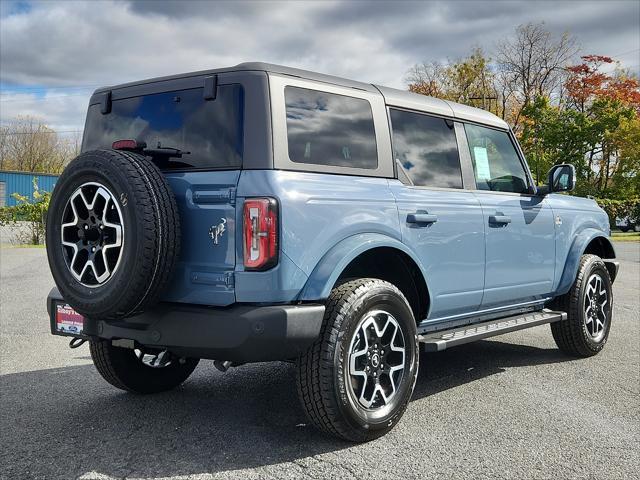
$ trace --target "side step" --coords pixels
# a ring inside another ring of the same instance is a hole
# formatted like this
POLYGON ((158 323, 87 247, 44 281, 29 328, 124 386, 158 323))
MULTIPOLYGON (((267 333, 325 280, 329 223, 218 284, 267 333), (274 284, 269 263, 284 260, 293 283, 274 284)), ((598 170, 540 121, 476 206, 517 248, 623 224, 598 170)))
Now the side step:
POLYGON ((421 335, 418 338, 420 342, 424 344, 424 350, 427 352, 435 352, 444 350, 451 347, 519 330, 566 319, 568 315, 564 312, 554 311, 547 309, 543 309, 542 311, 526 313, 500 319, 492 320, 472 325, 421 335))

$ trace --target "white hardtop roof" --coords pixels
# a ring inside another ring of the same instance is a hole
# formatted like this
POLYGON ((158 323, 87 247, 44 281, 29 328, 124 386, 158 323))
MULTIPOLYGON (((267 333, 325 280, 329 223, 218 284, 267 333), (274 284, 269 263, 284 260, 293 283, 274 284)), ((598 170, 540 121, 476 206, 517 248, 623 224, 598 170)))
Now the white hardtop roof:
POLYGON ((387 87, 377 86, 384 97, 387 105, 392 106, 452 117, 456 119, 469 121, 503 129, 508 129, 509 127, 507 123, 499 117, 487 111, 466 105, 423 95, 411 92, 387 87))
POLYGON ((187 73, 138 81, 120 85, 100 88, 94 93, 136 85, 165 81, 180 78, 208 75, 226 72, 249 71, 264 71, 270 73, 285 75, 372 92, 379 91, 384 97, 387 105, 430 113, 483 124, 503 129, 509 129, 508 125, 505 121, 493 114, 481 109, 407 91, 360 82, 338 77, 300 69, 260 62, 247 62, 231 67, 187 73))

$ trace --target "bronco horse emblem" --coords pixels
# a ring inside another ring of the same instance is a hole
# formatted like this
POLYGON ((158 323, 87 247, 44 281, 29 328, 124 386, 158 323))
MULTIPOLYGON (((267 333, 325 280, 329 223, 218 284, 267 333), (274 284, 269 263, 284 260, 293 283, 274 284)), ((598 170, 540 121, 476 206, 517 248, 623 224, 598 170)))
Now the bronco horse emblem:
POLYGON ((219 239, 226 230, 226 219, 221 217, 221 222, 217 225, 211 226, 209 230, 209 235, 213 241, 214 244, 217 245, 219 239))

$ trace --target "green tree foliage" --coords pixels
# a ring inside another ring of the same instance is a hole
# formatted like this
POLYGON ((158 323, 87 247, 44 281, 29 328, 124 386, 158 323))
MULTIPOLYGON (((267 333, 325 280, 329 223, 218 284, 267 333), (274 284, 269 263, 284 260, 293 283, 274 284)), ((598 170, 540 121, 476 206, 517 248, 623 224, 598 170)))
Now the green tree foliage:
POLYGON ((520 139, 538 183, 544 183, 546 173, 551 166, 558 163, 571 163, 575 165, 578 177, 577 194, 606 198, 623 199, 640 196, 640 95, 637 81, 624 77, 624 72, 617 72, 610 76, 601 72, 601 65, 614 62, 610 58, 599 56, 584 56, 582 64, 568 67, 570 74, 566 82, 566 97, 564 101, 554 106, 547 97, 537 97, 534 102, 523 108, 523 127, 520 139))
POLYGON ((475 48, 469 56, 455 61, 450 61, 446 63, 436 62, 420 64, 413 67, 408 74, 407 79, 411 91, 422 94, 437 97, 486 109, 497 113, 498 106, 494 75, 490 69, 490 60, 480 48, 475 48))
POLYGON ((497 44, 493 61, 479 48, 475 48, 467 58, 444 64, 436 62, 419 64, 411 69, 407 78, 409 89, 415 92, 442 98, 489 110, 509 122, 518 136, 537 183, 546 184, 548 171, 554 164, 569 163, 575 165, 578 179, 576 191, 577 195, 590 195, 597 198, 625 200, 640 197, 640 85, 637 78, 622 69, 612 58, 599 55, 586 55, 575 65, 574 57, 578 47, 569 33, 556 38, 541 24, 527 24, 517 27, 514 35, 497 44))
POLYGON ((631 198, 623 200, 600 199, 596 199, 598 205, 606 211, 610 219, 611 226, 615 226, 615 220, 617 217, 622 218, 629 218, 636 223, 640 222, 640 197, 636 198, 631 198))
POLYGON ((22 239, 24 243, 39 244, 44 241, 46 224, 46 216, 50 200, 50 193, 40 190, 38 186, 36 177, 33 182, 33 201, 27 196, 21 195, 13 192, 12 197, 16 199, 18 203, 14 206, 8 206, 0 208, 0 226, 17 226, 20 222, 24 222, 28 227, 27 234, 27 238, 22 239))

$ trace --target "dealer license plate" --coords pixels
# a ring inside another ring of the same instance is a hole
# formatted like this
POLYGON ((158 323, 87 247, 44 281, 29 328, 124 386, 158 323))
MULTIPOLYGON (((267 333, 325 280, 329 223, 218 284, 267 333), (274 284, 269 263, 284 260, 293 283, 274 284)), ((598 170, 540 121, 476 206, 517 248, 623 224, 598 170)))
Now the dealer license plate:
POLYGON ((84 322, 84 317, 67 304, 63 303, 57 303, 56 301, 54 314, 55 316, 55 329, 57 334, 72 335, 81 335, 83 330, 84 322))

